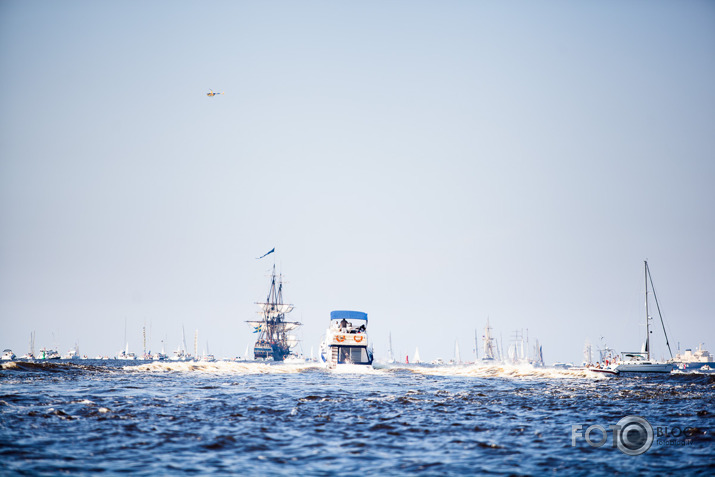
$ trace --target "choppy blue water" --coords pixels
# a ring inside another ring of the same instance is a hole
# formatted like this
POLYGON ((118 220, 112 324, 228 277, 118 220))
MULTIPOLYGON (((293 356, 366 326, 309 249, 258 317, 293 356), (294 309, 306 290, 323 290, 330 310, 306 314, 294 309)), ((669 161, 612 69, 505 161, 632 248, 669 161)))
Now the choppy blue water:
POLYGON ((579 475, 644 474, 714 475, 715 392, 713 375, 686 375, 606 378, 557 370, 466 366, 390 366, 356 374, 331 372, 312 365, 245 363, 140 363, 85 361, 74 363, 5 363, 0 370, 0 475, 128 473, 150 475, 214 474, 263 475, 472 475, 476 474, 537 475, 556 472, 579 475), (628 456, 608 443, 594 448, 579 436, 572 446, 572 424, 610 426, 629 414, 643 416, 657 430, 689 429, 689 444, 682 439, 655 439, 649 450, 640 456, 628 456))

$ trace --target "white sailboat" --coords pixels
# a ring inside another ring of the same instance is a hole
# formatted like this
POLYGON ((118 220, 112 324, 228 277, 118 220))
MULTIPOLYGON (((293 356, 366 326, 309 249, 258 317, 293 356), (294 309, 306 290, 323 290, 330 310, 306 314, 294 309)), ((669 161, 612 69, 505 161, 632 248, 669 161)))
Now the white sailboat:
POLYGON ((193 358, 194 360, 198 360, 199 359, 198 352, 198 329, 195 330, 194 341, 194 353, 193 358))
POLYGON ((391 336, 391 332, 389 332, 388 335, 388 361, 386 361, 390 364, 395 363, 392 344, 391 336))
POLYGON ((202 357, 201 360, 205 362, 214 362, 216 361, 215 356, 210 353, 208 341, 206 341, 206 346, 202 357))
POLYGON ((35 358, 35 349, 34 345, 35 339, 35 331, 32 331, 30 335, 29 346, 28 353, 22 356, 21 357, 20 359, 34 360, 35 358))
POLYGON ((132 352, 129 352, 129 347, 128 342, 127 342, 124 350, 121 350, 115 359, 120 360, 136 360, 137 358, 136 354, 132 352))
POLYGON ((168 357, 165 351, 165 340, 161 340, 161 344, 162 344, 161 348, 161 352, 157 353, 154 353, 151 357, 152 360, 159 361, 167 360, 169 358, 168 357))
POLYGON ((622 352, 623 359, 615 366, 615 370, 620 373, 670 373, 675 366, 671 363, 658 362, 651 360, 650 339, 650 322, 652 319, 649 312, 649 284, 654 297, 665 336, 667 345, 672 358, 672 352, 668 340, 659 306, 653 285, 652 280, 647 261, 645 261, 645 301, 646 323, 646 339, 642 349, 638 352, 622 352))
POLYGON ((482 360, 483 362, 492 363, 498 360, 498 352, 495 345, 495 339, 491 335, 491 328, 489 323, 489 319, 488 317, 483 337, 483 342, 484 354, 482 360))
POLYGON ((74 359, 80 359, 79 348, 77 342, 74 347, 74 348, 70 349, 66 355, 61 358, 63 359, 71 360, 74 359))
POLYGON ((476 364, 479 360, 479 358, 477 330, 475 328, 474 333, 474 350, 473 350, 475 354, 475 362, 476 364))
POLYGON ((588 341, 586 341, 584 347, 583 354, 584 358, 583 362, 583 366, 590 366, 593 362, 592 346, 591 345, 588 341))
POLYGON ((413 363, 417 364, 421 363, 421 361, 418 347, 416 347, 415 352, 413 358, 413 363))
POLYGON ((124 339, 125 337, 125 349, 121 350, 114 359, 121 360, 137 360, 135 353, 129 353, 129 348, 127 336, 127 320, 125 316, 125 334, 124 339))
POLYGON ((182 340, 177 350, 173 354, 170 359, 172 361, 189 361, 192 357, 187 353, 187 349, 185 333, 185 328, 182 324, 182 340))

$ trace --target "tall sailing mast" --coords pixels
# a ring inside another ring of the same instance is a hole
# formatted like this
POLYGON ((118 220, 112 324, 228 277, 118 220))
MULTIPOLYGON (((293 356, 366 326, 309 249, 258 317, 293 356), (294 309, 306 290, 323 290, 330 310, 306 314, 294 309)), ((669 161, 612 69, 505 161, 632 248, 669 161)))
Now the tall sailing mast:
POLYGON ((644 273, 645 275, 645 301, 646 323, 646 332, 645 351, 647 354, 647 360, 650 361, 650 334, 649 325, 650 319, 648 303, 648 268, 647 261, 645 261, 644 273))

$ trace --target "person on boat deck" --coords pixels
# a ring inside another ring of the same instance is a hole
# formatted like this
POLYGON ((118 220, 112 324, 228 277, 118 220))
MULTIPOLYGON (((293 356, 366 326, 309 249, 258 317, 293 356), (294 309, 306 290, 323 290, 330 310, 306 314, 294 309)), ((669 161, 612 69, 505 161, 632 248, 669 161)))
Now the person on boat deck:
POLYGON ((364 332, 366 329, 365 324, 361 325, 358 329, 358 332, 364 332))
POLYGON ((340 328, 344 330, 347 328, 348 324, 349 323, 345 320, 347 319, 342 319, 342 321, 340 323, 340 328))

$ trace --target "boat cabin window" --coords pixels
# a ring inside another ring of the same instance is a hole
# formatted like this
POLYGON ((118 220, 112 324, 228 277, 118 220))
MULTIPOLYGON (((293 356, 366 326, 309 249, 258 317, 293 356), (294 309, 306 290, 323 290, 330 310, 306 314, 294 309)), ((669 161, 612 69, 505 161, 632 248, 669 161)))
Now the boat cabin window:
POLYGON ((349 346, 338 346, 338 363, 341 364, 351 363, 356 364, 369 364, 369 361, 365 347, 349 346))

